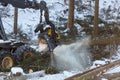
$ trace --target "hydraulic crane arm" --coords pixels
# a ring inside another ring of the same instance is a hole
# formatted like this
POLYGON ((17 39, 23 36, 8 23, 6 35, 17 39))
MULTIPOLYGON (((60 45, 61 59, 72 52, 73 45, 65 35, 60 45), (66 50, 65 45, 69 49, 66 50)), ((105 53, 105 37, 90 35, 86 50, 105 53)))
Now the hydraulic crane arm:
POLYGON ((39 3, 38 3, 34 0, 33 1, 25 0, 0 0, 1 3, 5 6, 7 6, 7 4, 11 4, 13 7, 22 8, 22 9, 26 8, 30 8, 39 9, 39 3))
MULTIPOLYGON (((48 9, 46 5, 46 2, 44 1, 40 1, 40 3, 36 3, 38 2, 35 0, 31 1, 27 0, 0 0, 0 2, 3 6, 7 6, 7 4, 10 4, 14 7, 25 9, 26 8, 39 9, 40 9, 41 15, 42 16, 42 12, 44 11, 45 12, 44 17, 45 17, 45 21, 49 21, 49 16, 48 9)), ((40 21, 41 23, 42 19, 41 17, 40 21)))
POLYGON ((42 20, 42 13, 44 10, 44 15, 46 24, 50 25, 53 30, 52 33, 55 34, 55 26, 49 19, 49 13, 48 9, 46 5, 46 2, 44 1, 40 1, 40 3, 36 3, 38 2, 35 0, 29 1, 31 0, 0 0, 0 2, 3 6, 7 6, 7 4, 11 4, 14 8, 15 7, 23 9, 28 8, 36 9, 40 10, 41 14, 40 21, 41 24, 42 20))

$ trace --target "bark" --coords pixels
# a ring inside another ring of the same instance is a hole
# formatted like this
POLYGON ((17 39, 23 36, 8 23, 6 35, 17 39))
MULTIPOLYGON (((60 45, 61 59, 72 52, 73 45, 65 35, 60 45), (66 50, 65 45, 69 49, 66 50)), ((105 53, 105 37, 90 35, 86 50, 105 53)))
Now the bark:
POLYGON ((98 37, 98 25, 99 19, 98 21, 99 11, 99 0, 95 0, 95 11, 94 24, 94 37, 98 37))
POLYGON ((18 8, 15 8, 14 13, 14 34, 17 34, 17 30, 18 18, 18 8))
POLYGON ((69 3, 69 10, 68 23, 68 27, 70 30, 70 35, 73 37, 75 37, 76 32, 74 26, 74 6, 75 0, 70 0, 69 3))

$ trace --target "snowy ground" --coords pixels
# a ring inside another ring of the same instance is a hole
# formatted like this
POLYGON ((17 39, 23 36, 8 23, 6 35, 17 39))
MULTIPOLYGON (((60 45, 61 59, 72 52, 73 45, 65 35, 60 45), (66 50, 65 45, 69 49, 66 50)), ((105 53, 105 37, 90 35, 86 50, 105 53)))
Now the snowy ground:
MULTIPOLYGON (((29 74, 25 74, 22 77, 20 76, 20 77, 17 77, 17 80, 64 80, 66 78, 70 77, 71 76, 79 72, 72 72, 73 71, 69 72, 69 71, 64 71, 57 74, 51 75, 51 74, 45 74, 43 69, 43 71, 34 72, 29 74)), ((10 73, 6 75, 6 76, 4 75, 0 77, 0 80, 4 80, 4 78, 6 78, 6 77, 9 78, 10 75, 9 75, 10 73)), ((17 69, 17 71, 21 69, 17 68, 15 70, 17 69)), ((0 73, 0 75, 4 74, 4 73, 0 73)), ((15 77, 14 78, 16 80, 15 77)), ((14 72, 14 71, 13 71, 14 72)), ((16 72, 16 71, 15 71, 16 72)))
MULTIPOLYGON (((10 73, 2 73, 1 71, 0 76, 0 80, 4 80, 4 77, 5 79, 7 75, 7 78, 10 77, 11 72, 13 73, 20 72, 24 75, 21 77, 15 77, 17 78, 14 77, 15 80, 63 80, 78 73, 80 73, 80 71, 61 71, 60 73, 54 74, 45 74, 44 70, 31 73, 27 74, 25 74, 21 68, 17 67, 13 67, 11 71, 10 73)), ((98 65, 103 65, 106 64, 106 61, 111 60, 109 59, 107 60, 98 60, 94 61, 92 66, 89 68, 93 68, 98 67, 98 65), (99 64, 97 65, 95 64, 99 64)), ((106 74, 108 74, 120 72, 120 66, 116 67, 115 67, 106 72, 106 74)), ((108 80, 106 79, 100 79, 103 80, 108 80)))

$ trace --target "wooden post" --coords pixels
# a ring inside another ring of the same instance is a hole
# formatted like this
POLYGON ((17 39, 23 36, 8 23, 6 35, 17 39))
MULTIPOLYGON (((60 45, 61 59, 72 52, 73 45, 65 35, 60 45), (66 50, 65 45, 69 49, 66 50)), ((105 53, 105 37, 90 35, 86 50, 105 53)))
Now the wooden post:
POLYGON ((16 35, 17 34, 17 30, 18 18, 18 8, 15 8, 14 11, 14 34, 16 35))

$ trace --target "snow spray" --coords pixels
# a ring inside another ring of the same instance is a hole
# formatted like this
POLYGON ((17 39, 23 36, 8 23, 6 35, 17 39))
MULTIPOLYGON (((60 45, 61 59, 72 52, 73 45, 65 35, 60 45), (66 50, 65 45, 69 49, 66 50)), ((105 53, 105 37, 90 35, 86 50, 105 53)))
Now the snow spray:
POLYGON ((52 58, 54 62, 53 66, 57 68, 57 69, 61 71, 66 70, 72 71, 73 70, 77 70, 82 71, 89 67, 90 65, 90 61, 91 63, 90 58, 90 54, 87 49, 88 49, 89 45, 89 38, 86 38, 84 39, 68 45, 61 45, 55 48, 53 53, 53 57, 55 58, 52 58))

